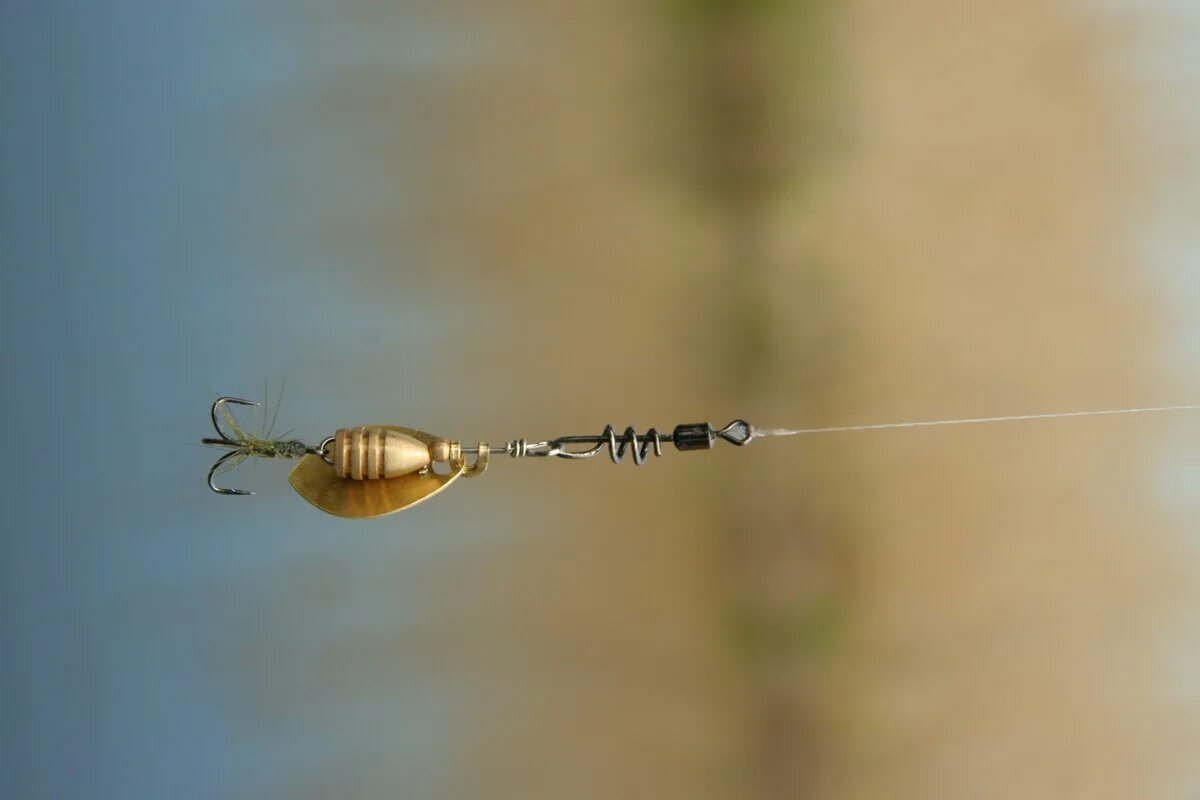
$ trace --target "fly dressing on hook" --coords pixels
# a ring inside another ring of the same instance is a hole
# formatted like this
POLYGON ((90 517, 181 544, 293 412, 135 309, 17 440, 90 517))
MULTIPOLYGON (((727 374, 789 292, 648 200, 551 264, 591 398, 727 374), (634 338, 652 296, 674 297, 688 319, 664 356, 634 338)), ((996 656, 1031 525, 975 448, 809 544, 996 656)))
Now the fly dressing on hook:
POLYGON ((202 438, 202 444, 229 450, 226 454, 218 458, 209 471, 207 478, 209 488, 215 493, 227 495, 253 495, 250 491, 223 488, 216 485, 215 477, 221 470, 234 468, 248 457, 277 458, 298 458, 308 454, 318 454, 318 449, 309 447, 297 440, 271 440, 269 429, 264 437, 253 436, 245 431, 225 406, 231 404, 258 407, 261 403, 234 397, 222 397, 213 403, 210 412, 211 421, 218 438, 202 438), (218 414, 225 419, 225 427, 221 423, 218 414), (225 431, 226 426, 232 430, 232 436, 225 431))
POLYGON ((575 435, 540 441, 511 440, 496 449, 483 442, 471 447, 414 429, 384 424, 340 429, 314 447, 293 439, 271 439, 269 430, 262 438, 248 434, 237 422, 226 405, 259 406, 257 402, 234 397, 221 397, 214 402, 209 413, 218 438, 203 438, 203 444, 230 450, 214 463, 208 473, 208 488, 221 495, 249 495, 253 492, 217 486, 215 475, 251 457, 300 459, 288 480, 299 494, 322 511, 345 518, 374 518, 406 509, 440 492, 460 477, 475 477, 485 472, 494 453, 514 458, 551 457, 574 460, 592 459, 607 448, 610 459, 619 464, 628 455, 636 465, 643 465, 651 453, 662 457, 664 443, 680 451, 711 450, 720 440, 741 447, 759 438, 1114 415, 1151 413, 1200 409, 1200 404, 971 418, 815 428, 761 428, 739 418, 718 430, 705 423, 681 424, 665 435, 652 428, 640 435, 632 426, 620 433, 610 424, 598 435, 575 435))

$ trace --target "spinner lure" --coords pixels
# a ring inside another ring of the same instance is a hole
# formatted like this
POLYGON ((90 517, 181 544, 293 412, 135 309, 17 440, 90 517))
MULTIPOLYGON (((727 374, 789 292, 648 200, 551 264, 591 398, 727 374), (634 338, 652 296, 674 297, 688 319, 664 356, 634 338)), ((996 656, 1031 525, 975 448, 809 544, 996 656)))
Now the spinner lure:
POLYGON ((736 420, 717 430, 705 423, 677 425, 670 433, 661 434, 653 428, 640 435, 631 427, 619 434, 611 424, 599 435, 565 436, 543 441, 513 440, 494 448, 483 442, 471 447, 411 428, 387 425, 372 425, 340 429, 314 447, 301 441, 252 436, 233 417, 228 405, 259 406, 258 402, 235 397, 221 397, 212 404, 210 415, 217 437, 202 439, 203 444, 227 449, 208 472, 208 488, 222 495, 248 495, 252 492, 218 486, 216 475, 250 457, 299 459, 288 480, 296 491, 317 508, 334 515, 351 518, 373 518, 406 509, 438 493, 459 478, 483 475, 493 455, 516 457, 552 457, 575 460, 594 458, 607 448, 613 463, 621 463, 627 454, 636 465, 644 464, 650 453, 661 457, 665 443, 682 451, 712 449, 719 440, 742 447, 764 433, 743 420, 736 420))
POLYGON ((248 495, 252 492, 218 486, 217 475, 251 457, 299 459, 288 480, 296 491, 317 508, 334 515, 350 518, 373 518, 406 509, 440 492, 460 477, 477 477, 486 470, 493 455, 506 455, 513 458, 550 457, 572 460, 591 459, 606 450, 613 463, 620 463, 627 456, 641 466, 651 453, 661 457, 665 443, 681 451, 709 450, 722 441, 740 448, 761 437, 937 426, 1198 409, 1200 405, 1188 405, 864 425, 804 429, 760 428, 739 418, 719 429, 705 423, 680 424, 667 434, 651 428, 641 435, 631 426, 620 433, 610 424, 599 435, 575 435, 540 441, 516 439, 496 448, 482 442, 472 447, 404 426, 374 425, 340 429, 314 446, 292 439, 271 439, 269 429, 262 437, 249 434, 235 419, 228 405, 259 406, 259 402, 233 397, 221 397, 212 404, 210 415, 217 437, 202 439, 203 444, 229 450, 212 465, 207 478, 209 489, 221 495, 248 495))

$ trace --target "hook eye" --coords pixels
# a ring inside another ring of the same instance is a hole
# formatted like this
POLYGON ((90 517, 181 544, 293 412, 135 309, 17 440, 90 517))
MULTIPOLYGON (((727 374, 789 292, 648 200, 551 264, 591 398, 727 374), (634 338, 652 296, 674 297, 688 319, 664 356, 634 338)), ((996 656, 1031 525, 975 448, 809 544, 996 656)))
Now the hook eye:
POLYGON ((319 446, 315 448, 311 448, 307 451, 311 454, 319 456, 326 464, 334 465, 334 459, 332 455, 331 446, 336 442, 336 436, 329 436, 323 440, 319 446))

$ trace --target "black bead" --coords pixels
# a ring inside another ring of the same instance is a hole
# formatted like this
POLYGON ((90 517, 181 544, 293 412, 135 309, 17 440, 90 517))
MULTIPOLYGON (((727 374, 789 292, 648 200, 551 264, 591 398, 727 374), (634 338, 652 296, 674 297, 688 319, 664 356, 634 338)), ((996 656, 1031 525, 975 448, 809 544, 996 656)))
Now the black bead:
POLYGON ((698 423, 694 424, 683 424, 675 427, 672 436, 672 440, 676 448, 681 451, 710 449, 714 447, 716 439, 716 433, 708 423, 698 423))

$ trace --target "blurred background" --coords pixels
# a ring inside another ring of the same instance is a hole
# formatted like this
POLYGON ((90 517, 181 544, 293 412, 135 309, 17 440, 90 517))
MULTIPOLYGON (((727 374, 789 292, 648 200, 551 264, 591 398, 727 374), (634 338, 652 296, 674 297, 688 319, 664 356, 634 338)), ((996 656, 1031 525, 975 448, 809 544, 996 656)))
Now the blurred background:
POLYGON ((280 425, 312 442, 345 425, 392 422, 473 442, 745 418, 762 425, 812 426, 1196 402, 1200 395, 1200 114, 1200 11, 1187 0, 1056 2, 720 0, 320 3, 185 1, 8 3, 0 11, 0 244, 6 436, 1 560, 0 795, 13 798, 622 797, 739 798, 1196 797, 1200 781, 1200 414, 1108 418, 776 440, 632 464, 498 461, 485 476, 401 515, 356 524, 321 515, 291 492, 285 463, 248 464, 225 480, 259 495, 222 499, 204 488, 208 404, 220 393, 272 400, 285 380, 280 425))

